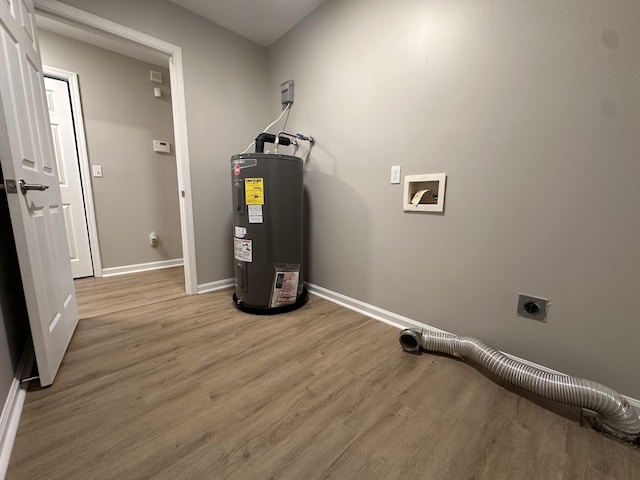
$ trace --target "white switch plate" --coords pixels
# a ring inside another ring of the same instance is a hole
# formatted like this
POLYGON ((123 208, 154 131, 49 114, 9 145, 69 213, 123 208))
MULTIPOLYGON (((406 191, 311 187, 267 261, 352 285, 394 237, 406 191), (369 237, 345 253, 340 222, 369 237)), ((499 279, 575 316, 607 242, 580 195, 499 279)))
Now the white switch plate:
POLYGON ((400 184, 401 182, 401 165, 391 166, 391 170, 390 183, 393 184, 400 184))
POLYGON ((93 176, 95 177, 102 178, 103 176, 102 168, 101 165, 94 165, 92 166, 93 176))

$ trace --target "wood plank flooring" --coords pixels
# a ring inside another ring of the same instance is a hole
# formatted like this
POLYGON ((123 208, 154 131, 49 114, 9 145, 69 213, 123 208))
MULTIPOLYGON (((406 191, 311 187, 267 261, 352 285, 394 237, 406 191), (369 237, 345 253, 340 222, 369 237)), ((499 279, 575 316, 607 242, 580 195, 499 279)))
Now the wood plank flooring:
POLYGON ((44 390, 32 385, 28 393, 7 476, 9 480, 29 479, 295 479, 640 479, 640 451, 605 437, 504 389, 466 363, 441 356, 404 354, 398 345, 398 330, 313 296, 306 307, 280 316, 253 316, 239 312, 232 306, 230 290, 195 296, 184 295, 181 268, 102 279, 84 279, 77 282, 81 320, 54 385, 44 390))

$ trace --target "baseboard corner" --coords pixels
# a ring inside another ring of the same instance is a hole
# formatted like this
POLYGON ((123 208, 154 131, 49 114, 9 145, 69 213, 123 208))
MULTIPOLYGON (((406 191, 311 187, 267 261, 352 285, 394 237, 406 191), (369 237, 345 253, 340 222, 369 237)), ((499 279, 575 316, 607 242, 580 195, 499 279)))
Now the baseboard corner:
POLYGON ((208 293, 227 288, 231 287, 235 285, 235 278, 228 278, 220 280, 201 284, 198 284, 197 289, 197 293, 200 294, 208 293))

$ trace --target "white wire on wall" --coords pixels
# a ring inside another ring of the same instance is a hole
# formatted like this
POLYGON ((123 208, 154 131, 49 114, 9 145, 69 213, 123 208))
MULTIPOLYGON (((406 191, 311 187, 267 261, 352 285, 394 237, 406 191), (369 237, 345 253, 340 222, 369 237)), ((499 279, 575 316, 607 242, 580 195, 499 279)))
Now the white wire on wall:
MULTIPOLYGON (((265 128, 262 133, 266 133, 269 129, 270 128, 282 119, 282 118, 285 114, 287 115, 285 121, 283 129, 283 131, 286 126, 289 116, 290 107, 292 103, 288 103, 281 113, 279 117, 265 128)), ((250 148, 255 144, 255 140, 254 139, 242 153, 247 153, 250 148)))

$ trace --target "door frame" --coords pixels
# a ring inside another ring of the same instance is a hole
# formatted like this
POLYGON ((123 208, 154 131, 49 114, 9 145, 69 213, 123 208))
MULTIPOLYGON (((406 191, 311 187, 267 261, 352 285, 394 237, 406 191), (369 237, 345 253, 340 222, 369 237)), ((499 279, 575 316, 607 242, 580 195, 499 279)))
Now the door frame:
POLYGON ((43 72, 45 76, 67 82, 69 89, 74 131, 75 135, 79 166, 83 200, 85 209, 86 220, 89 238, 91 258, 95 277, 102 277, 102 267, 96 221, 91 179, 90 175, 88 155, 79 86, 78 77, 76 73, 48 66, 43 65, 43 72))
POLYGON ((61 19, 127 40, 132 41, 160 52, 168 56, 169 62, 170 81, 174 130, 175 152, 177 168, 178 186, 178 195, 180 203, 180 212, 185 284, 186 293, 192 295, 198 293, 192 194, 191 189, 190 163, 188 147, 187 127, 182 54, 182 48, 167 42, 55 0, 34 0, 36 11, 48 14, 61 19))

